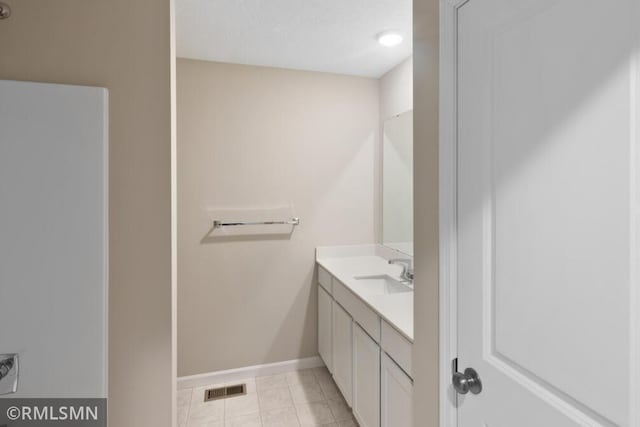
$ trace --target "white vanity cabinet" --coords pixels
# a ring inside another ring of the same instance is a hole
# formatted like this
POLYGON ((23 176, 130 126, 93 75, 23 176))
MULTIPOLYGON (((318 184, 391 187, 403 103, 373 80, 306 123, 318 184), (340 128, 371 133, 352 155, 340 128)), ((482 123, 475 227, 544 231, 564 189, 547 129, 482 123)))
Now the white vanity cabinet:
POLYGON ((318 287, 318 349, 319 353, 330 373, 333 373, 332 336, 332 299, 328 292, 320 285, 318 287))
POLYGON ((380 401, 381 407, 381 427, 413 427, 412 406, 412 396, 413 386, 411 378, 383 351, 381 358, 381 397, 380 401))
POLYGON ((379 313, 370 306, 357 294, 319 265, 318 284, 318 351, 349 406, 360 427, 412 427, 412 394, 411 363, 412 343, 379 313))
POLYGON ((380 427, 380 348, 377 342, 372 339, 358 324, 354 323, 353 328, 353 350, 354 356, 353 379, 353 414, 361 427, 380 427))
POLYGON ((353 365, 354 361, 353 356, 353 347, 352 318, 337 302, 333 301, 332 306, 332 345, 333 353, 332 357, 333 367, 333 377, 336 384, 342 393, 347 403, 352 406, 353 365))

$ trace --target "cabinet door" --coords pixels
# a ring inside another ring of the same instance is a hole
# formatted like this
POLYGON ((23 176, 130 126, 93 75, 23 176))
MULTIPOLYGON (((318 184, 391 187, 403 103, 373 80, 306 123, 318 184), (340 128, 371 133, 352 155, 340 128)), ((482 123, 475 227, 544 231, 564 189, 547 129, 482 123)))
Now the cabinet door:
POLYGON ((332 297, 320 286, 318 286, 318 347, 319 353, 330 373, 333 373, 332 358, 332 297))
POLYGON ((413 427, 412 406, 412 398, 413 386, 412 381, 398 366, 398 365, 383 352, 381 358, 381 427, 413 427))
POLYGON ((380 423, 380 349, 377 343, 358 325, 354 323, 353 332, 354 369, 353 382, 353 412, 356 419, 361 427, 379 427, 380 423))
POLYGON ((350 407, 352 404, 352 381, 353 367, 352 334, 352 319, 349 315, 340 305, 333 301, 333 308, 332 312, 333 318, 332 328, 333 332, 332 336, 333 348, 333 378, 350 407))

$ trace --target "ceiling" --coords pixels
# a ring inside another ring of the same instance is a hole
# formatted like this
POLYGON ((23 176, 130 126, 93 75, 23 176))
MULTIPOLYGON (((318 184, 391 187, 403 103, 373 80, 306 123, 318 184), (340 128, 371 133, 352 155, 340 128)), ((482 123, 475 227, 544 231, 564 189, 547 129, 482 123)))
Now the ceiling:
POLYGON ((233 63, 327 72, 372 77, 379 77, 412 54, 412 0, 177 0, 177 53, 178 57, 233 63), (376 41, 376 34, 386 30, 399 30, 405 40, 397 47, 383 47, 376 41))

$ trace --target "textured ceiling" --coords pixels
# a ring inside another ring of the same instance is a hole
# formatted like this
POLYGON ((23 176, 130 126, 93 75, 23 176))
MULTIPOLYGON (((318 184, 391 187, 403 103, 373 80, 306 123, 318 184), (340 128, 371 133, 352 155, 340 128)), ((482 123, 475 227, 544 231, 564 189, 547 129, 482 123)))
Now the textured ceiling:
POLYGON ((379 77, 409 56, 412 51, 411 35, 412 25, 411 0, 177 0, 177 53, 179 57, 224 62, 379 77), (377 44, 376 36, 379 32, 390 29, 400 30, 405 39, 401 45, 391 48, 377 44))

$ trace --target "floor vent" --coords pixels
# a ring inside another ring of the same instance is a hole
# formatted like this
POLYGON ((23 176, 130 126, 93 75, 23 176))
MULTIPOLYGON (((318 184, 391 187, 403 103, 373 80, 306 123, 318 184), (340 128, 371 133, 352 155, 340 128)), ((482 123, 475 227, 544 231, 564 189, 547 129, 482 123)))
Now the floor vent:
POLYGON ((205 402, 220 399, 226 397, 226 387, 221 387, 219 388, 209 389, 205 390, 205 394, 204 399, 205 402))
POLYGON ((205 390, 204 401, 210 401, 222 399, 230 397, 242 395, 246 395, 246 384, 239 384, 235 385, 205 390))
POLYGON ((246 393, 246 385, 244 384, 237 384, 239 385, 235 385, 226 387, 226 393, 227 397, 229 397, 239 395, 245 395, 246 393))

